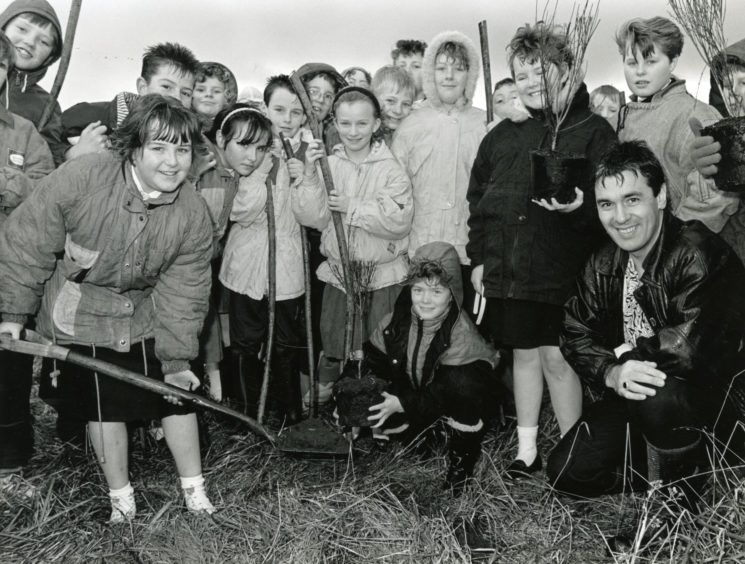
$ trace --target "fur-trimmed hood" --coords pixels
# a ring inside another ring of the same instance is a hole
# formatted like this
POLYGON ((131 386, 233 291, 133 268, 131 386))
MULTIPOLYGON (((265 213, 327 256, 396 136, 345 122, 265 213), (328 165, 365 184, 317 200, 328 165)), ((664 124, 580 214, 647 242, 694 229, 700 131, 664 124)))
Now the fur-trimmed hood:
POLYGON ((464 108, 471 107, 481 68, 481 63, 479 51, 469 37, 458 31, 446 31, 438 34, 430 41, 423 58, 422 69, 422 87, 427 100, 433 107, 441 108, 442 104, 437 94, 434 77, 435 61, 436 54, 442 45, 447 42, 453 42, 461 44, 465 47, 468 54, 468 62, 469 66, 468 77, 465 88, 465 95, 456 104, 458 108, 464 108))

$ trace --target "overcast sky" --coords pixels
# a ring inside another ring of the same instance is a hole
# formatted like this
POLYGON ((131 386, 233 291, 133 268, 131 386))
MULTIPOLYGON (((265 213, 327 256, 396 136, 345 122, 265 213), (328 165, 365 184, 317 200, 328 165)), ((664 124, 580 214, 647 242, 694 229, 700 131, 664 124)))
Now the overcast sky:
MULTIPOLYGON (((340 70, 350 66, 363 66, 372 72, 390 62, 389 53, 396 40, 403 38, 429 39, 441 31, 453 29, 466 33, 478 46, 478 21, 487 20, 493 82, 507 75, 505 46, 518 26, 535 20, 536 5, 528 0, 124 0, 84 0, 77 30, 72 60, 60 97, 62 109, 80 101, 110 100, 120 90, 134 91, 145 46, 164 41, 179 42, 191 48, 200 60, 222 62, 234 71, 241 87, 250 84, 262 88, 266 78, 273 74, 290 72, 305 62, 328 62, 340 70)), ((670 16, 666 0, 600 0, 600 25, 590 45, 586 81, 590 89, 606 82, 625 89, 620 57, 613 41, 614 32, 622 22, 632 17, 670 16)), ((687 80, 689 91, 705 100, 708 96, 708 73, 691 43, 687 41, 676 74, 687 80)), ((745 0, 729 0, 726 31, 730 44, 745 35, 745 0)), ((69 9, 69 0, 50 0, 65 27, 69 9)), ((573 2, 558 0, 560 16, 568 17, 573 2)), ((474 104, 484 108, 484 91, 481 83, 474 104)), ((57 67, 44 80, 43 85, 50 87, 57 67)))

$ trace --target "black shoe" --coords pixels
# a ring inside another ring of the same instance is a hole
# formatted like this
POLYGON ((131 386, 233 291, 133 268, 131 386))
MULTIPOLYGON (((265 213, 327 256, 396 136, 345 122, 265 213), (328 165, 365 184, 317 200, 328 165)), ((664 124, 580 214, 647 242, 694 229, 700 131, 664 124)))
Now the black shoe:
POLYGON ((503 476, 505 480, 512 481, 517 481, 527 477, 541 470, 542 468, 542 459, 538 454, 532 464, 528 466, 523 460, 519 459, 514 460, 506 469, 503 476))

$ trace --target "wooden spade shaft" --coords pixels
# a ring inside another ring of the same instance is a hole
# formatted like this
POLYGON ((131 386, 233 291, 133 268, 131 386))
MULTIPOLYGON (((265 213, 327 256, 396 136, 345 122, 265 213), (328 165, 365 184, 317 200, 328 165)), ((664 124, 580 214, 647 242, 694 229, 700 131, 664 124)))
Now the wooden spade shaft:
POLYGON ((125 369, 114 364, 79 353, 58 345, 11 339, 8 335, 0 335, 0 348, 23 354, 50 358, 75 364, 96 372, 161 395, 171 395, 200 407, 214 411, 239 420, 244 423, 255 433, 265 438, 274 444, 277 438, 255 420, 223 405, 178 387, 173 386, 125 369))

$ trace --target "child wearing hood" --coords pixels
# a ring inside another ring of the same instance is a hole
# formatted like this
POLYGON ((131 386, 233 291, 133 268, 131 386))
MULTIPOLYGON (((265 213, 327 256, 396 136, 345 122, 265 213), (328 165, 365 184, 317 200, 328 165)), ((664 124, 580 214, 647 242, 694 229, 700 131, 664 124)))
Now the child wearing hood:
MULTIPOLYGON (((39 129, 42 114, 51 97, 49 93, 39 85, 49 67, 60 57, 62 49, 62 31, 56 12, 46 0, 15 0, 0 15, 0 27, 7 35, 16 49, 16 59, 14 65, 9 71, 3 102, 8 110, 29 120, 39 129)), ((51 116, 40 132, 48 144, 57 165, 63 162, 66 147, 63 143, 61 113, 60 105, 55 101, 51 116)))
POLYGON ((644 140, 662 163, 667 181, 669 207, 675 216, 685 221, 696 219, 702 221, 710 230, 719 233, 738 208, 738 200, 736 195, 718 190, 712 181, 701 177, 690 158, 690 151, 694 136, 689 126, 689 119, 695 118, 705 125, 710 125, 722 118, 716 109, 698 100, 687 92, 684 81, 673 74, 683 49, 683 35, 677 25, 667 18, 655 17, 648 19, 635 18, 624 23, 616 35, 616 41, 623 63, 625 77, 632 94, 629 101, 621 111, 617 128, 619 141, 644 140))
MULTIPOLYGON (((412 180, 415 214, 410 235, 410 248, 416 249, 431 241, 447 241, 452 243, 459 255, 464 278, 470 278, 468 257, 465 248, 468 238, 468 224, 469 210, 466 195, 472 166, 480 143, 486 132, 486 112, 471 106, 480 69, 480 57, 475 45, 468 37, 458 31, 448 31, 439 34, 431 41, 425 52, 422 71, 422 85, 426 100, 401 123, 393 137, 392 151, 412 180)), ((466 291, 466 303, 470 302, 474 293, 466 291)))
MULTIPOLYGON (((480 454, 491 390, 492 370, 498 362, 498 354, 480 335, 468 316, 462 312, 463 291, 459 255, 451 244, 432 241, 418 249, 409 269, 406 289, 401 292, 392 311, 385 316, 364 346, 362 374, 371 373, 390 382, 388 391, 383 393, 384 400, 370 408, 369 420, 374 423, 373 429, 385 436, 403 433, 408 437, 414 437, 442 416, 451 430, 449 445, 449 465, 444 487, 459 493, 472 472, 480 454)), ((344 374, 357 375, 357 363, 347 363, 344 374)))

